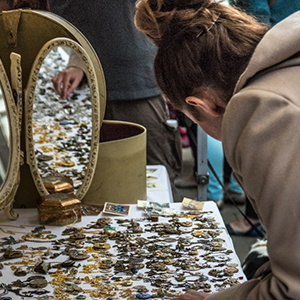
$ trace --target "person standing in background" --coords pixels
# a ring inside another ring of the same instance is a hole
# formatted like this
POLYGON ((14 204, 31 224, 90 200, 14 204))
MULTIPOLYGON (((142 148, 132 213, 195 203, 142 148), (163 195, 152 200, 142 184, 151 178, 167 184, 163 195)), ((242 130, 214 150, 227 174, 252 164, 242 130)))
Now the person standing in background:
MULTIPOLYGON (((106 110, 104 120, 116 120, 132 122, 145 126, 147 130, 147 165, 164 165, 167 169, 174 192, 174 179, 180 174, 182 161, 180 133, 177 129, 168 125, 169 114, 166 101, 156 82, 153 71, 153 61, 156 50, 155 46, 140 32, 134 27, 135 0, 89 0, 83 4, 81 0, 50 0, 51 11, 67 20, 77 27, 87 38, 94 48, 101 62, 104 72, 107 89, 107 99, 106 110)), ((66 98, 68 93, 68 88, 78 85, 83 77, 83 71, 74 64, 53 78, 53 83, 61 97, 66 98)))

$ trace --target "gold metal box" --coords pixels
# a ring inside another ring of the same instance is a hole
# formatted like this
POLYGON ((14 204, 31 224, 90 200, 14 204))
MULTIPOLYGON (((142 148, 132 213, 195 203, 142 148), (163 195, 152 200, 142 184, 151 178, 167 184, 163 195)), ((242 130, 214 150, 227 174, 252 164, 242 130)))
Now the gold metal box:
POLYGON ((81 201, 73 195, 59 193, 55 193, 45 196, 41 197, 39 203, 38 207, 40 219, 40 223, 44 225, 62 226, 82 221, 81 220, 81 201))
POLYGON ((48 176, 43 178, 43 182, 45 187, 50 194, 57 193, 62 193, 73 194, 74 190, 73 182, 71 179, 64 176, 60 176, 50 175, 48 176))

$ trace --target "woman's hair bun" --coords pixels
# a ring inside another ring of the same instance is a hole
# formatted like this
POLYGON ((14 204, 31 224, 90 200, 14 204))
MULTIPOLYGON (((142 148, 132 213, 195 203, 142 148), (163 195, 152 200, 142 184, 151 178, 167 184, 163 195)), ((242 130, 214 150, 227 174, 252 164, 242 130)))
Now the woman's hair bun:
POLYGON ((212 5, 211 0, 139 0, 136 4, 136 8, 135 23, 137 28, 153 40, 154 43, 158 46, 160 45, 162 37, 167 40, 171 40, 177 32, 185 32, 185 29, 193 29, 192 21, 199 12, 204 11, 212 5))

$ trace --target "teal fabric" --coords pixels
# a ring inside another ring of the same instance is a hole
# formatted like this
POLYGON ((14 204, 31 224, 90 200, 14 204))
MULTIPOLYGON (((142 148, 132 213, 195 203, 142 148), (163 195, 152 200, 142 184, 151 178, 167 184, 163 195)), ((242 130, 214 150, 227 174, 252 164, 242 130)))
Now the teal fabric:
MULTIPOLYGON (((222 143, 219 141, 207 135, 207 146, 208 150, 207 155, 209 160, 221 182, 224 183, 224 157, 222 143)), ((209 178, 209 182, 207 188, 207 198, 210 200, 217 200, 223 198, 223 188, 218 181, 210 169, 208 167, 209 178)), ((238 193, 244 193, 242 189, 232 176, 230 176, 230 180, 228 188, 231 191, 238 193)))
MULTIPOLYGON (((223 184, 224 180, 224 172, 223 168, 224 158, 222 143, 213 138, 208 135, 207 136, 207 153, 208 159, 213 167, 217 175, 222 182, 223 184)), ((210 200, 217 200, 223 198, 223 189, 209 168, 208 167, 209 178, 209 182, 207 188, 207 198, 210 200)))
POLYGON ((268 4, 268 0, 229 0, 229 4, 237 7, 243 10, 247 13, 255 17, 262 22, 266 23, 272 26, 279 22, 290 15, 299 10, 300 10, 300 0, 277 0, 275 4, 270 8, 268 4))

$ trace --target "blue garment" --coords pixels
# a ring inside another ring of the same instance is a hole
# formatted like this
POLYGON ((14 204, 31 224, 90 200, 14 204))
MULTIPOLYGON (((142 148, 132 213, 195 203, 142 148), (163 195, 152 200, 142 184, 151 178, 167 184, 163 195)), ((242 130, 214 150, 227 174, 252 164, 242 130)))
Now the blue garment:
MULTIPOLYGON (((207 157, 221 182, 224 183, 224 155, 223 151, 222 142, 215 139, 208 135, 207 136, 207 157)), ((192 152, 194 159, 194 172, 198 171, 197 170, 197 146, 195 142, 197 135, 197 125, 181 112, 178 112, 177 115, 181 126, 185 126, 187 129, 187 134, 189 139, 192 152)), ((218 200, 223 198, 223 188, 211 171, 208 167, 209 181, 207 187, 207 198, 210 200, 218 200)), ((234 179, 231 174, 228 190, 238 193, 244 193, 242 189, 239 185, 234 179)))
MULTIPOLYGON (((224 157, 222 143, 219 141, 207 135, 207 144, 208 152, 207 150, 208 160, 209 160, 221 182, 224 183, 224 157)), ((207 198, 211 200, 217 200, 223 198, 223 189, 221 185, 213 174, 209 168, 208 169, 209 177, 209 181, 207 193, 207 198)), ((237 182, 233 178, 231 174, 228 189, 231 191, 238 193, 243 193, 242 189, 237 182)))
POLYGON ((300 0, 277 0, 273 6, 269 7, 269 0, 229 0, 229 4, 237 7, 243 10, 247 13, 255 17, 262 22, 263 22, 272 26, 279 22, 293 13, 300 10, 300 0))

